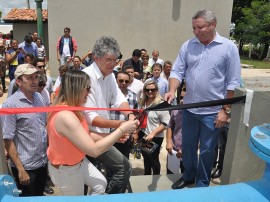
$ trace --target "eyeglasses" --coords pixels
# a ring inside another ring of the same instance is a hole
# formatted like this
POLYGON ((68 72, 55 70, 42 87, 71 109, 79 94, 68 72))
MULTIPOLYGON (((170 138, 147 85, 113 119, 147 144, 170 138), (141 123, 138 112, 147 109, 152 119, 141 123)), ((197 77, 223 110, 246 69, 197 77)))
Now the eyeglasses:
POLYGON ((129 80, 125 80, 121 79, 117 81, 119 81, 119 83, 123 83, 128 84, 129 82, 129 80))
POLYGON ((45 87, 47 85, 45 84, 38 84, 39 87, 45 87))
POLYGON ((111 63, 116 64, 117 60, 118 59, 105 58, 104 59, 107 63, 111 63))
POLYGON ((146 92, 156 92, 158 90, 155 88, 153 89, 145 89, 146 92))
POLYGON ((39 69, 46 67, 43 65, 41 66, 36 66, 37 68, 41 68, 39 69))
POLYGON ((91 87, 90 86, 88 87, 86 87, 86 90, 89 94, 91 87))

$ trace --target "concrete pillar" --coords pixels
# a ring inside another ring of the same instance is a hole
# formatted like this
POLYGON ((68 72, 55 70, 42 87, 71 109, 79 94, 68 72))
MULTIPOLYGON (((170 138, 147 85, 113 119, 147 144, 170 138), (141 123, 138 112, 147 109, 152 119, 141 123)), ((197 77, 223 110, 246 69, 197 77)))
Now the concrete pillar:
MULTIPOLYGON (((252 153, 249 147, 248 143, 250 136, 251 129, 256 125, 260 125, 264 123, 270 123, 270 90, 267 91, 264 89, 257 90, 254 91, 250 114, 249 126, 243 125, 244 108, 244 104, 237 104, 233 105, 232 110, 232 116, 231 123, 229 131, 225 154, 223 172, 221 178, 221 184, 229 184, 254 180, 261 178, 263 174, 265 166, 265 162, 260 159, 252 153)), ((240 96, 245 95, 245 89, 237 89, 234 96, 240 96)))

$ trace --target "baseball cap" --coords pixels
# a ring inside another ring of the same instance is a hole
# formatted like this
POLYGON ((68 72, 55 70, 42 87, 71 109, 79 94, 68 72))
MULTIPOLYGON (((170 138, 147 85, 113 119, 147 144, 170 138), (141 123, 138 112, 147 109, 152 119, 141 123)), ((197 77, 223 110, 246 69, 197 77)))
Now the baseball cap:
POLYGON ((22 64, 18 66, 17 67, 15 73, 15 78, 17 78, 22 75, 30 75, 38 72, 40 71, 36 69, 33 65, 29 64, 22 64))

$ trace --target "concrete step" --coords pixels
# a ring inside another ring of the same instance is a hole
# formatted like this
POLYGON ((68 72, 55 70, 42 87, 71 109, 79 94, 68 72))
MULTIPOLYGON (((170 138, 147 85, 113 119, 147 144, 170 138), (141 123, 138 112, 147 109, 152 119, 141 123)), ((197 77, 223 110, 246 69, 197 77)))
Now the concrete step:
MULTIPOLYGON (((148 192, 166 190, 171 190, 171 187, 173 183, 179 179, 182 175, 183 174, 168 174, 164 175, 143 175, 131 176, 130 179, 130 187, 129 192, 135 193, 142 192, 148 192)), ((213 179, 215 180, 211 180, 210 186, 215 186, 220 184, 220 179, 213 179)), ((193 185, 192 185, 188 187, 190 188, 195 186, 193 185)))

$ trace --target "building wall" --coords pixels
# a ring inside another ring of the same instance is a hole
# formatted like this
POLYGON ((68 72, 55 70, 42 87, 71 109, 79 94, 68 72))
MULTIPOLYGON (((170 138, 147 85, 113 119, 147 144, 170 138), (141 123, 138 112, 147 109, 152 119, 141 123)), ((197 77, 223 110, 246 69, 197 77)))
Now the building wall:
POLYGON ((160 59, 175 61, 178 50, 182 43, 193 36, 191 22, 191 18, 197 10, 207 8, 214 11, 218 20, 217 29, 220 34, 227 37, 229 36, 229 30, 233 0, 206 0, 202 1, 192 0, 128 0, 101 0, 97 1, 91 0, 65 0, 65 4, 60 0, 53 1, 48 1, 48 19, 49 23, 48 27, 49 33, 50 68, 52 77, 56 77, 58 73, 57 69, 59 65, 56 59, 56 44, 57 40, 63 33, 63 29, 67 26, 71 28, 71 35, 78 41, 78 55, 81 56, 93 47, 95 40, 102 36, 113 36, 119 42, 124 59, 131 57, 132 51, 137 48, 144 48, 151 54, 154 49, 160 50, 160 59))
MULTIPOLYGON (((37 30, 37 26, 36 22, 21 22, 17 23, 13 23, 13 29, 14 39, 17 39, 19 43, 23 42, 24 41, 24 37, 29 33, 36 32, 37 30)), ((47 55, 49 54, 49 50, 48 50, 49 45, 48 36, 48 24, 47 22, 43 22, 43 26, 44 38, 43 43, 45 47, 47 50, 47 55)))

